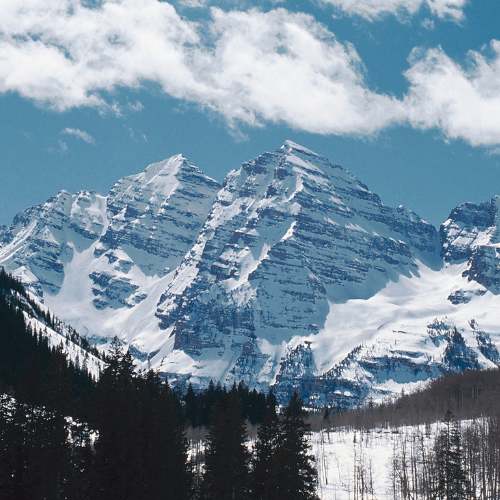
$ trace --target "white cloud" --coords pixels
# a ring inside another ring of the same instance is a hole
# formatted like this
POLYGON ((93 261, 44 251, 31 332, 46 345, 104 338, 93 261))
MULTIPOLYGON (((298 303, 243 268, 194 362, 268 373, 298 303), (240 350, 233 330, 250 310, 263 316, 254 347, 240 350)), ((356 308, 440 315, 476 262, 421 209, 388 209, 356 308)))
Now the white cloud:
POLYGON ((393 98, 372 93, 364 87, 361 61, 352 46, 341 44, 321 25, 305 14, 293 14, 283 9, 263 13, 253 10, 246 12, 227 12, 213 7, 210 25, 213 38, 208 46, 202 46, 198 32, 200 26, 180 17, 169 3, 152 0, 110 0, 99 8, 85 8, 76 0, 49 2, 38 0, 20 0, 0 5, 0 91, 18 91, 23 97, 50 102, 55 109, 63 110, 76 106, 105 106, 120 114, 120 105, 106 103, 101 95, 103 90, 110 91, 119 86, 137 88, 146 80, 159 82, 165 92, 175 97, 198 103, 223 114, 230 123, 241 121, 257 126, 263 120, 284 121, 295 127, 322 133, 370 133, 397 118, 400 106, 393 98))
POLYGON ((318 0, 323 3, 332 5, 340 10, 352 15, 357 15, 372 20, 380 18, 386 15, 413 15, 417 13, 423 5, 427 6, 433 14, 441 18, 449 18, 457 21, 464 18, 463 9, 468 0, 318 0))
POLYGON ((434 20, 428 19, 430 18, 426 18, 421 21, 422 28, 423 27, 429 30, 433 30, 435 26, 434 20))
POLYGON ((48 2, 41 0, 18 0, 14 2, 0 2, 0 92, 13 90, 28 98, 50 102, 56 108, 62 110, 77 106, 107 106, 98 91, 111 90, 117 86, 138 87, 143 79, 160 81, 167 92, 178 97, 203 90, 203 83, 195 81, 186 64, 192 44, 199 42, 195 25, 179 17, 172 5, 154 0, 110 0, 98 8, 85 8, 78 0, 61 0, 48 2))
POLYGON ((207 0, 180 0, 179 2, 182 6, 190 8, 201 8, 205 7, 206 1, 207 0))
MULTIPOLYGON (((488 59, 480 53, 470 52, 470 66, 465 70, 440 49, 412 53, 410 68, 406 73, 410 86, 407 95, 401 100, 369 89, 364 78, 365 69, 354 47, 347 43, 341 43, 322 25, 306 14, 279 9, 267 12, 212 9, 208 26, 201 26, 180 17, 170 3, 153 0, 109 0, 98 8, 85 8, 77 0, 0 2, 0 92, 14 91, 27 98, 49 103, 58 111, 80 106, 97 106, 101 112, 110 110, 118 115, 124 110, 141 110, 142 104, 106 102, 102 93, 119 87, 138 88, 146 81, 157 82, 165 93, 221 114, 233 128, 233 134, 239 137, 238 123, 260 126, 268 122, 283 122, 298 129, 321 134, 372 134, 394 123, 408 123, 419 129, 438 127, 448 139, 461 138, 475 145, 500 145, 500 42, 493 41, 491 46, 494 57, 488 59)), ((432 5, 441 12, 452 5, 463 5, 461 1, 433 0, 432 5)), ((84 133, 75 129, 65 129, 84 140, 84 133)), ((390 4, 390 0, 381 0, 381 4, 390 4)))
POLYGON ((68 149, 68 147, 66 143, 61 140, 59 140, 58 145, 59 146, 58 149, 51 148, 47 148, 47 151, 51 153, 58 153, 62 154, 66 152, 68 149))
POLYGON ((412 68, 405 73, 411 84, 410 90, 405 100, 409 122, 415 127, 426 128, 436 127, 441 129, 447 137, 452 139, 461 138, 474 145, 487 145, 500 144, 500 42, 495 40, 490 43, 494 58, 486 58, 483 54, 476 52, 469 52, 469 67, 465 69, 456 63, 439 48, 420 54, 418 50, 414 50, 411 58, 412 68))
POLYGON ((264 13, 255 11, 243 12, 226 12, 213 8, 212 13, 213 21, 212 31, 217 42, 212 53, 200 55, 200 61, 196 61, 199 73, 212 89, 213 97, 207 102, 230 120, 241 120, 257 126, 262 119, 275 122, 283 121, 292 126, 313 132, 342 134, 355 133, 371 133, 401 117, 400 105, 395 99, 369 91, 363 80, 363 65, 353 46, 341 44, 321 25, 305 14, 292 14, 282 9, 264 13))
POLYGON ((95 142, 94 138, 87 133, 87 132, 77 129, 69 128, 65 128, 61 133, 61 134, 72 135, 90 144, 92 144, 95 142))

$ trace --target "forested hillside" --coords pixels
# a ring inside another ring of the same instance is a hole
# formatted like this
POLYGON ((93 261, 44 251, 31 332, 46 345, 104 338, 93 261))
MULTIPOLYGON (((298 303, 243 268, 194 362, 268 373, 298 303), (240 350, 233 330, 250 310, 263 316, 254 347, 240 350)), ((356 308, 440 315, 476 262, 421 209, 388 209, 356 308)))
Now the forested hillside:
POLYGON ((315 429, 321 429, 317 449, 320 490, 325 494, 335 491, 336 498, 411 500, 491 500, 500 498, 500 369, 482 371, 472 370, 439 378, 424 389, 378 406, 373 405, 345 412, 336 412, 330 409, 313 417, 315 429), (331 468, 337 461, 338 475, 331 468))
POLYGON ((360 429, 368 429, 378 427, 385 428, 390 427, 395 428, 405 425, 412 425, 429 424, 442 420, 447 413, 451 412, 456 420, 500 417, 500 368, 488 370, 471 370, 441 377, 431 382, 425 389, 419 390, 411 394, 402 394, 399 398, 391 400, 379 405, 368 404, 368 406, 345 412, 336 412, 335 409, 328 410, 330 424, 335 427, 344 426, 360 429))
MULTIPOLYGON (((97 381, 85 369, 85 363, 74 363, 63 353, 63 346, 50 346, 44 329, 32 330, 26 320, 26 314, 52 330, 66 331, 59 321, 32 301, 19 282, 0 271, 0 375, 2 395, 0 402, 0 499, 66 498, 71 499, 153 499, 246 500, 335 498, 432 499, 490 500, 500 497, 500 441, 500 370, 470 371, 443 377, 431 383, 427 388, 385 403, 343 412, 332 408, 306 415, 296 393, 281 410, 272 392, 266 395, 241 383, 229 389, 211 382, 205 391, 196 391, 190 385, 185 393, 173 388, 154 371, 136 373, 132 356, 116 337, 97 381), (391 488, 380 486, 381 477, 391 488), (310 438, 310 424, 317 432, 310 438)), ((75 342, 96 355, 100 354, 73 331, 66 342, 75 342)))
MULTIPOLYGON (((240 384, 228 390, 220 385, 209 384, 208 390, 195 393, 190 385, 186 394, 176 392, 155 372, 135 373, 131 352, 125 351, 120 340, 115 337, 98 382, 82 367, 77 366, 63 353, 62 346, 51 348, 44 332, 34 331, 27 325, 23 311, 29 310, 51 328, 57 328, 58 320, 38 307, 15 279, 1 271, 0 278, 0 377, 2 394, 0 398, 0 499, 21 500, 51 498, 106 500, 112 499, 234 499, 272 498, 280 491, 289 490, 303 498, 316 499, 316 474, 307 437, 309 429, 300 398, 295 394, 280 416, 276 410, 276 398, 271 393, 267 396, 240 384), (197 456, 191 457, 185 427, 203 427, 204 445, 197 456), (253 450, 248 449, 246 425, 262 424, 253 450)), ((80 340, 75 331, 72 340, 80 340)))

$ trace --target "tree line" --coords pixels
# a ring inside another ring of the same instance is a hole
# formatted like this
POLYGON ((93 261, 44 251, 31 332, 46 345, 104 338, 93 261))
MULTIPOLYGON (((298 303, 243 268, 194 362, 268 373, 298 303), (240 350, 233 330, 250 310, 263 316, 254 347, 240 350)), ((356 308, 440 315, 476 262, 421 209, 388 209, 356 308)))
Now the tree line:
MULTIPOLYGON (((429 434, 429 428, 419 429, 415 432, 400 432, 394 441, 392 479, 392 498, 399 500, 491 500, 500 498, 500 421, 498 417, 486 418, 463 422, 456 420, 451 412, 447 412, 434 435, 429 434)), ((358 476, 366 476, 366 470, 358 470, 358 476)), ((358 494, 359 499, 368 497, 358 494)))
POLYGON ((377 427, 397 428, 401 426, 428 424, 442 420, 449 410, 457 420, 474 419, 485 417, 495 417, 500 415, 500 368, 484 370, 471 370, 445 375, 430 382, 427 387, 410 394, 402 392, 400 396, 376 405, 369 402, 366 406, 348 410, 337 410, 333 407, 323 410, 323 417, 326 413, 329 424, 334 427, 348 427, 352 429, 371 429, 377 427))
MULTIPOLYGON (((341 412, 329 409, 316 416, 315 427, 338 429, 342 428, 359 431, 361 436, 370 430, 386 429, 393 435, 392 499, 400 500, 491 500, 500 498, 500 378, 500 369, 472 370, 447 375, 433 381, 425 388, 379 405, 369 404, 365 407, 341 412)), ((361 454, 353 469, 354 500, 371 499, 374 494, 370 467, 364 463, 361 454)))
POLYGON ((190 452, 181 410, 183 403, 169 385, 152 370, 142 374, 135 374, 131 354, 124 351, 119 339, 114 339, 110 350, 109 363, 100 376, 89 409, 91 426, 87 421, 67 418, 66 410, 72 398, 72 383, 70 369, 64 363, 65 355, 59 351, 56 357, 62 362, 55 367, 46 407, 22 401, 3 395, 0 407, 0 498, 24 499, 56 498, 106 500, 112 499, 178 500, 281 499, 285 500, 316 499, 316 472, 307 437, 309 430, 300 398, 295 393, 281 415, 277 414, 275 398, 270 393, 266 399, 266 407, 254 446, 249 446, 239 389, 235 384, 230 390, 220 390, 226 397, 214 403, 203 448, 203 465, 197 474, 190 452))
MULTIPOLYGON (((106 358, 107 365, 96 382, 83 366, 75 365, 64 353, 61 346, 53 349, 42 331, 33 331, 24 319, 23 311, 32 306, 20 283, 0 270, 0 498, 12 500, 65 499, 150 499, 245 500, 281 498, 285 500, 316 499, 316 471, 307 438, 309 430, 300 398, 295 393, 281 415, 277 410, 276 399, 272 393, 265 395, 240 383, 230 389, 211 382, 206 390, 195 392, 191 385, 185 394, 175 390, 155 372, 135 373, 131 355, 116 337, 106 358), (194 458, 186 435, 186 427, 201 429, 204 440, 194 458), (252 448, 247 435, 247 425, 259 425, 258 435, 252 448)), ((58 325, 57 318, 33 309, 37 317, 52 328, 58 325)))

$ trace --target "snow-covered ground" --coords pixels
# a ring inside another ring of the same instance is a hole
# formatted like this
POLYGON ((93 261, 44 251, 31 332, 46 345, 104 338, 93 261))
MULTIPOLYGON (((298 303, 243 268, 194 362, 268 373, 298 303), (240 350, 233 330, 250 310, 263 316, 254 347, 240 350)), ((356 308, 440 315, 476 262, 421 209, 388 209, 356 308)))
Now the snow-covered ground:
POLYGON ((434 424, 426 431, 425 426, 405 427, 397 429, 375 429, 365 432, 342 430, 331 431, 326 430, 313 433, 311 437, 312 451, 316 457, 316 465, 318 472, 318 494, 321 500, 352 500, 356 498, 384 500, 394 500, 393 483, 393 465, 394 457, 398 455, 403 442, 423 439, 423 444, 428 450, 433 444, 438 424, 434 424), (366 484, 366 491, 361 495, 361 480, 366 484), (355 486, 358 492, 356 496, 354 494, 355 486))

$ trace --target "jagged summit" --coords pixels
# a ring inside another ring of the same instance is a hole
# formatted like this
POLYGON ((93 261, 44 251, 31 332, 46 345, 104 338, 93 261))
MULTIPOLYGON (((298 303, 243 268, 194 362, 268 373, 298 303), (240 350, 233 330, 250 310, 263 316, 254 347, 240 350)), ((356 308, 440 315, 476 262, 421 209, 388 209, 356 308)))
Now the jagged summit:
POLYGON ((289 140, 273 152, 267 152, 229 172, 221 186, 180 154, 149 166, 143 172, 120 179, 106 197, 85 190, 73 195, 64 191, 44 203, 19 213, 9 228, 0 228, 0 263, 24 281, 56 314, 86 336, 106 345, 115 334, 124 338, 140 367, 152 366, 175 380, 202 386, 212 379, 227 383, 241 380, 264 389, 272 383, 284 399, 295 387, 317 404, 354 405, 370 394, 382 397, 460 366, 480 367, 500 365, 496 342, 500 339, 495 312, 500 291, 498 210, 500 198, 478 205, 467 203, 454 209, 438 234, 435 228, 405 207, 389 208, 367 186, 340 166, 289 140))
MULTIPOLYGON (((174 277, 161 297, 157 313, 163 328, 175 337, 175 347, 200 362, 199 377, 214 377, 214 367, 205 367, 201 360, 208 351, 218 352, 218 370, 215 376, 230 381, 234 379, 261 380, 264 384, 274 381, 280 369, 278 352, 294 338, 306 336, 319 331, 324 327, 331 303, 370 297, 401 274, 408 276, 417 273, 417 260, 433 261, 438 238, 434 227, 409 214, 386 207, 375 194, 345 170, 320 156, 286 144, 273 153, 265 153, 229 173, 193 249, 185 256, 174 277)), ((163 366, 175 367, 175 362, 166 357, 163 366)))
POLYGON ((286 140, 283 145, 280 149, 290 153, 293 151, 301 152, 306 154, 309 155, 313 155, 318 156, 317 154, 310 150, 290 140, 286 140))

